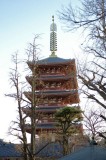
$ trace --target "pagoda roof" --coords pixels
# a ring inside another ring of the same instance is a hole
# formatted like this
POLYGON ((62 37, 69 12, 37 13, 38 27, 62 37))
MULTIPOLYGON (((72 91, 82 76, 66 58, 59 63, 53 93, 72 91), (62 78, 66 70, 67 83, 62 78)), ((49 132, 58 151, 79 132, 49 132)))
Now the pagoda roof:
MULTIPOLYGON (((36 126, 36 133, 39 131, 43 130, 47 131, 48 130, 56 130, 57 129, 56 124, 58 124, 54 121, 55 122, 47 122, 37 123, 36 126)), ((25 128, 26 126, 26 131, 30 133, 31 129, 31 125, 30 124, 26 124, 25 128)), ((81 127, 82 125, 80 122, 79 124, 75 124, 76 127, 81 127)))
MULTIPOLYGON (((44 107, 38 107, 37 106, 36 111, 40 112, 44 112, 48 113, 57 112, 55 111, 60 109, 64 107, 63 106, 59 107, 61 106, 46 106, 48 107, 42 106, 44 107)), ((25 107, 22 108, 23 112, 25 112, 26 114, 30 113, 30 108, 23 108, 25 107)))
MULTIPOLYGON (((58 97, 59 96, 64 97, 77 95, 78 97, 78 90, 73 90, 75 89, 71 90, 64 90, 66 91, 62 90, 64 91, 60 90, 48 90, 35 92, 35 95, 39 97, 40 96, 42 95, 44 97, 49 97, 54 96, 58 97)), ((32 96, 32 92, 24 92, 24 95, 30 100, 32 96)))
MULTIPOLYGON (((57 95, 61 96, 60 95, 64 96, 62 95, 66 96, 72 94, 78 93, 78 90, 73 90, 75 89, 71 90, 48 90, 35 92, 36 95, 41 95, 44 96, 42 95, 46 96, 57 95)), ((25 95, 30 94, 32 94, 32 92, 24 92, 25 95)))
POLYGON ((66 80, 74 77, 76 76, 72 73, 73 74, 65 75, 48 75, 44 76, 46 75, 40 77, 42 78, 40 78, 41 80, 52 79, 50 78, 55 79, 62 79, 66 80))
POLYGON ((37 109, 37 111, 42 112, 50 113, 57 112, 55 111, 61 108, 48 108, 50 109, 46 108, 41 108, 43 109, 37 109))
MULTIPOLYGON (((66 64, 71 62, 75 62, 75 59, 66 59, 58 57, 47 57, 49 58, 42 59, 37 61, 37 64, 42 66, 43 65, 52 65, 55 64, 53 65, 66 64)), ((31 64, 33 64, 33 61, 28 61, 27 63, 30 65, 31 64)))
MULTIPOLYGON (((35 92, 35 96, 40 97, 42 96, 42 99, 48 97, 56 97, 54 98, 59 97, 61 97, 66 98, 66 97, 70 99, 70 103, 69 101, 70 105, 72 103, 79 103, 79 99, 78 90, 64 90, 66 91, 62 90, 64 91, 58 90, 59 91, 55 90, 50 91, 52 90, 48 91, 45 91, 41 92, 41 91, 39 92, 35 92), (76 97, 75 98, 75 99, 72 98, 76 97)), ((24 94, 31 102, 32 98, 32 92, 24 92, 24 94)))
MULTIPOLYGON (((54 98, 59 97, 67 98, 65 97, 69 98, 70 102, 69 101, 70 104, 75 103, 79 103, 79 99, 78 90, 73 90, 75 89, 71 90, 64 90, 66 91, 62 90, 64 91, 60 90, 54 90, 50 91, 52 90, 44 91, 43 92, 41 91, 35 92, 35 96, 39 97, 43 97, 41 98, 43 99, 47 97, 49 98, 50 97, 56 97, 54 98), (76 97, 75 98, 75 99, 72 98, 76 97)), ((30 102, 32 99, 32 92, 24 92, 24 94, 29 100, 30 102)))
MULTIPOLYGON (((41 123, 37 124, 36 129, 36 133, 40 130, 56 130, 56 122, 51 122, 53 123, 47 122, 49 123, 41 123)), ((26 124, 26 131, 30 133, 31 129, 31 125, 30 124, 26 124)))
POLYGON ((64 90, 66 91, 62 90, 64 91, 60 90, 50 90, 46 91, 42 91, 44 92, 41 94, 48 95, 68 95, 73 94, 79 92, 76 90, 64 90))
POLYGON ((50 110, 63 108, 63 106, 49 106, 45 107, 38 107, 35 109, 40 110, 38 109, 42 110, 41 109, 43 110, 50 109, 50 110))
MULTIPOLYGON (((74 73, 64 76, 65 75, 45 75, 38 78, 35 80, 49 81, 67 81, 71 79, 72 78, 76 78, 74 73)), ((26 76, 26 80, 31 84, 32 80, 33 77, 31 76, 26 76)), ((76 81, 75 82, 76 84, 76 81)))
POLYGON ((38 63, 41 64, 45 64, 58 63, 65 63, 75 60, 73 59, 65 59, 58 57, 49 57, 42 60, 39 60, 38 63))
POLYGON ((50 122, 46 123, 41 123, 37 124, 36 129, 37 129, 41 128, 39 129, 43 128, 41 129, 45 128, 43 129, 48 128, 53 128, 53 130, 56 126, 55 127, 56 123, 54 122, 50 122))
MULTIPOLYGON (((75 74, 73 72, 72 74, 66 75, 44 75, 38 78, 38 79, 43 80, 58 80, 56 79, 63 80, 69 80, 71 78, 75 77, 75 74)), ((26 79, 31 79, 32 77, 27 76, 26 79)))

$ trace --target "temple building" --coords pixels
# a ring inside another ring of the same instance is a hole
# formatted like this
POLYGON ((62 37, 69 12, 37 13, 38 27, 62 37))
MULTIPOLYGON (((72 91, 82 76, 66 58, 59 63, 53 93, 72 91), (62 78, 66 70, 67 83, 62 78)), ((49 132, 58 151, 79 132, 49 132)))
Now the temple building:
MULTIPOLYGON (((36 134, 37 134, 42 138, 50 138, 55 141, 55 135, 54 133, 56 129, 56 123, 54 118, 54 114, 57 110, 69 105, 78 104, 79 102, 78 88, 76 72, 76 68, 75 59, 65 59, 58 57, 56 53, 57 49, 57 27, 55 23, 54 22, 54 17, 52 17, 52 23, 50 27, 50 51, 51 53, 49 57, 41 60, 39 60, 35 63, 33 60, 27 62, 28 66, 33 74, 31 76, 27 76, 26 78, 29 84, 34 86, 34 98, 32 91, 26 92, 24 93, 28 100, 32 101, 33 97, 35 102, 36 100, 35 114, 37 115, 36 124, 36 134), (35 77, 35 81, 34 83, 34 79, 35 77)), ((31 113, 30 108, 23 108, 24 113, 30 116, 31 116, 31 113)), ((30 124, 29 124, 26 129, 29 134, 31 131, 30 124)))
POLYGON ((21 148, 21 145, 14 144, 12 143, 8 143, 4 141, 1 139, 0 140, 0 160, 23 160, 23 156, 21 148))

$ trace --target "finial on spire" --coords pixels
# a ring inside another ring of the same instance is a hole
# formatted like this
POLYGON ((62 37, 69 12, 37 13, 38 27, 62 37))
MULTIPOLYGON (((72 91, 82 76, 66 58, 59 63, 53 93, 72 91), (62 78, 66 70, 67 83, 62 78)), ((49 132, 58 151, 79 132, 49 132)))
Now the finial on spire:
POLYGON ((54 16, 52 16, 52 23, 50 27, 50 47, 51 55, 52 57, 56 56, 55 53, 56 50, 57 52, 57 35, 56 30, 57 32, 57 27, 55 23, 54 22, 54 16))
POLYGON ((54 22, 54 14, 52 17, 52 21, 54 22))

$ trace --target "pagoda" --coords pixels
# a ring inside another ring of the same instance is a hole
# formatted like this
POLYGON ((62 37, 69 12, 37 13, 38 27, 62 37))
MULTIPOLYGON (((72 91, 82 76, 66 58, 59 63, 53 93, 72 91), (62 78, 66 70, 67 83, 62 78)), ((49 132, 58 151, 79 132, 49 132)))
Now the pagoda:
MULTIPOLYGON (((74 104, 78 104, 79 102, 78 87, 76 73, 76 68, 75 59, 65 59, 61 58, 56 55, 57 47, 57 27, 55 23, 54 22, 54 16, 52 16, 52 23, 50 27, 50 47, 51 55, 47 58, 40 60, 37 61, 37 67, 35 70, 35 74, 37 74, 36 79, 37 82, 35 86, 35 91, 36 99, 40 99, 39 104, 38 102, 35 109, 36 115, 39 115, 39 117, 36 121, 36 134, 38 134, 40 138, 41 137, 46 138, 50 138, 54 139, 55 136, 54 133, 56 129, 56 123, 54 119, 54 115, 58 109, 60 109, 66 106, 74 104)), ((33 72, 35 65, 34 61, 29 61, 27 62, 28 66, 32 72, 32 75, 33 75, 33 72)), ((30 102, 32 99, 32 92, 26 92, 24 93, 30 102)), ((29 108, 23 108, 23 112, 31 117, 31 113, 29 108)), ((34 76, 27 76, 26 78, 29 84, 32 85, 32 81, 33 77, 34 76)), ((31 131, 30 124, 29 126, 28 124, 26 129, 29 134, 31 131)))

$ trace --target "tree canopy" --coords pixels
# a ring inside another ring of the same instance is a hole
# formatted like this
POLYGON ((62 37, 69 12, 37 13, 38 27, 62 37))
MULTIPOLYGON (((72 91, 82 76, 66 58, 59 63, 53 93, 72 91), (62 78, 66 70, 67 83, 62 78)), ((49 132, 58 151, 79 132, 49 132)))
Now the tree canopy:
POLYGON ((69 146, 68 144, 69 138, 71 135, 79 133, 79 130, 80 132, 82 128, 80 127, 82 127, 81 123, 80 123, 82 119, 82 114, 81 116, 82 111, 77 107, 73 106, 75 107, 65 107, 59 110, 55 113, 55 117, 57 124, 57 133, 60 138, 61 143, 62 141, 63 147, 63 154, 65 155, 69 153, 69 146))

